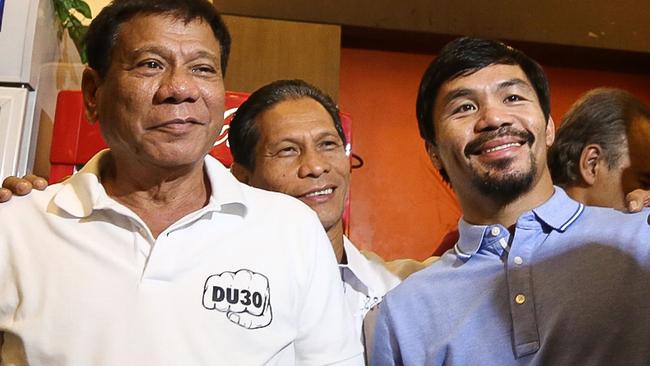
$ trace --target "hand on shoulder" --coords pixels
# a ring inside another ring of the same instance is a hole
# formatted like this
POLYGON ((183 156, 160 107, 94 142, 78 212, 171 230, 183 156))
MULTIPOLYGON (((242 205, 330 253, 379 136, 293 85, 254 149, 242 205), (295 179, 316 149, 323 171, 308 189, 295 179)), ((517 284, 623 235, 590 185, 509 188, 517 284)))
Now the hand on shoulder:
POLYGON ((639 212, 644 207, 650 207, 650 190, 637 189, 627 194, 625 199, 627 208, 629 212, 639 212))
POLYGON ((33 190, 31 189, 44 190, 48 185, 47 179, 34 175, 27 175, 22 178, 11 176, 5 178, 0 189, 0 203, 9 201, 13 195, 23 196, 28 194, 33 190))

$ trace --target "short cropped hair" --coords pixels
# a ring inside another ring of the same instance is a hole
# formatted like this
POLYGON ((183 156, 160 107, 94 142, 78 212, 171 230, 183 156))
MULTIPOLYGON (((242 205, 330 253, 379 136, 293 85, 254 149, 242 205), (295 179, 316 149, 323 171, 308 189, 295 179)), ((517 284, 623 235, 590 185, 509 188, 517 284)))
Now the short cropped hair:
POLYGON ((149 15, 160 14, 169 15, 186 23, 198 19, 205 21, 211 28, 220 46, 221 71, 223 77, 225 74, 229 55, 231 40, 229 32, 219 13, 213 5, 206 0, 114 0, 104 8, 92 21, 84 40, 87 49, 88 61, 89 66, 98 72, 101 77, 105 77, 111 64, 112 51, 116 41, 120 25, 137 15, 149 15))
POLYGON ((628 92, 619 89, 605 88, 599 88, 588 92, 575 102, 564 117, 557 131, 555 141, 549 150, 548 161, 553 181, 557 185, 566 186, 580 182, 580 176, 579 160, 585 146, 592 144, 597 144, 602 148, 608 167, 613 168, 618 166, 623 155, 627 153, 627 143, 626 132, 633 120, 638 117, 650 118, 650 107, 628 92))
POLYGON ((433 119, 435 100, 442 84, 458 77, 470 75, 486 67, 499 64, 512 65, 518 65, 530 80, 539 100, 540 106, 548 123, 550 112, 550 95, 548 83, 545 73, 539 64, 520 51, 500 42, 478 38, 464 37, 455 40, 447 44, 429 66, 422 77, 416 103, 416 112, 420 134, 423 139, 430 144, 435 145, 435 132, 433 119))
POLYGON ((307 97, 313 99, 322 105, 331 117, 335 128, 344 145, 346 144, 346 140, 341 122, 337 105, 329 96, 314 86, 302 80, 278 80, 262 87, 252 93, 249 97, 237 110, 230 124, 229 135, 229 142, 234 161, 252 171, 255 167, 255 149, 260 136, 256 124, 256 119, 260 114, 281 102, 288 100, 295 100, 307 97))

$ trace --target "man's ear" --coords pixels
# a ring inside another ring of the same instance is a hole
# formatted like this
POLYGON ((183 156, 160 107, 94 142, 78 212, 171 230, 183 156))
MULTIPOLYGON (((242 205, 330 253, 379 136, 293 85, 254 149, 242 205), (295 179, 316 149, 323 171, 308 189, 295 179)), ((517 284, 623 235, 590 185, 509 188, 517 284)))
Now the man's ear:
POLYGON ((604 157, 602 147, 597 144, 589 144, 584 147, 581 154, 579 162, 579 170, 583 181, 590 186, 594 185, 597 179, 601 163, 605 161, 603 159, 604 157))
POLYGON ((551 116, 549 115, 546 128, 546 146, 549 147, 552 145, 555 139, 555 124, 551 116))
POLYGON ((94 123, 98 120, 97 106, 98 90, 102 80, 98 72, 91 68, 88 67, 83 71, 81 87, 83 97, 86 116, 89 122, 94 123))
POLYGON ((245 184, 249 184, 251 173, 249 169, 240 164, 234 161, 230 168, 231 172, 236 178, 236 179, 245 184))
POLYGON ((436 146, 430 142, 429 141, 425 141, 425 147, 428 155, 432 163, 437 170, 439 170, 444 169, 443 165, 438 155, 438 150, 436 146))

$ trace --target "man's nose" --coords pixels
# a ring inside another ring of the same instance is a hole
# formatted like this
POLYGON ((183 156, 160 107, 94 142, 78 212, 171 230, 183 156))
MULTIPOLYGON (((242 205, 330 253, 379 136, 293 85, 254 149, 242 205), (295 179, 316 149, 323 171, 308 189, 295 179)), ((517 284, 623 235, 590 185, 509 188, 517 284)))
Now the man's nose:
POLYGON ((484 103, 479 112, 479 120, 477 121, 476 128, 477 131, 494 130, 499 128, 502 126, 512 124, 512 119, 505 107, 502 103, 494 102, 484 103))
POLYGON ((308 150, 303 152, 298 173, 301 178, 310 177, 319 177, 325 173, 329 172, 331 168, 329 161, 326 156, 322 153, 318 151, 312 150, 308 150))
POLYGON ((174 67, 169 69, 162 79, 155 97, 157 103, 171 103, 176 104, 186 102, 193 102, 199 99, 199 89, 196 83, 196 81, 190 70, 186 70, 182 68, 174 67))

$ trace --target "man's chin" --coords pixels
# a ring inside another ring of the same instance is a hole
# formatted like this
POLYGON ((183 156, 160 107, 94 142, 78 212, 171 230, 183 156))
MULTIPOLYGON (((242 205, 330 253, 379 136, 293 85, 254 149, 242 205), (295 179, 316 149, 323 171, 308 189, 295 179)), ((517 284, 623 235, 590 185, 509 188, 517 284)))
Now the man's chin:
POLYGON ((342 211, 341 214, 337 214, 330 212, 318 212, 317 210, 318 218, 326 232, 333 228, 341 222, 342 218, 342 211))
POLYGON ((518 172, 494 175, 475 176, 473 179, 474 185, 482 194, 490 197, 500 202, 506 203, 512 201, 531 190, 534 178, 532 171, 525 173, 518 172))

